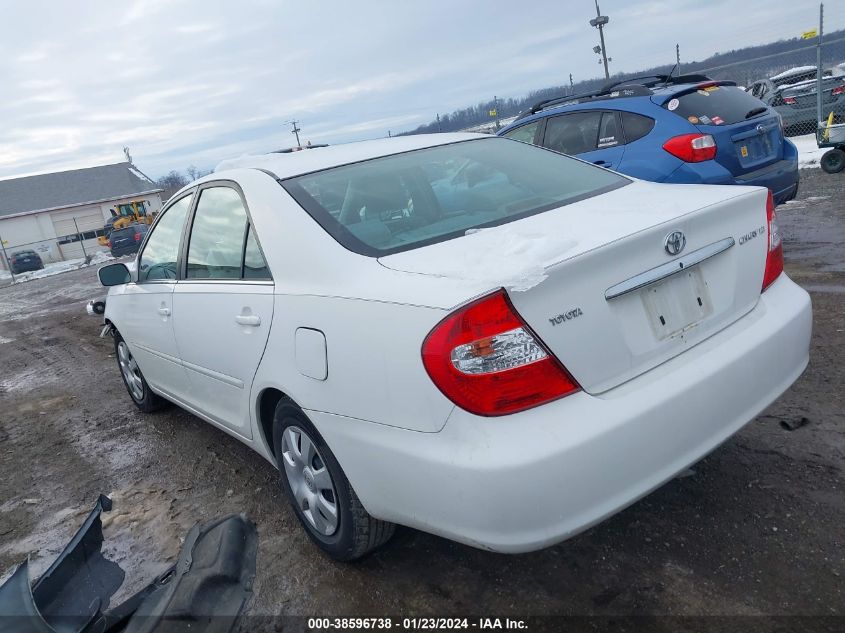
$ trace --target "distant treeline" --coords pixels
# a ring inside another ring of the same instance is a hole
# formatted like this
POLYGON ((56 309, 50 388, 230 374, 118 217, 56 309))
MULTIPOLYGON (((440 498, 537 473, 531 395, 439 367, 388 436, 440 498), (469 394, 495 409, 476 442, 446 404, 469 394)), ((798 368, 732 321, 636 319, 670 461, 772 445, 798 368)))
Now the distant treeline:
MULTIPOLYGON (((816 65, 816 39, 806 40, 795 38, 716 54, 699 62, 682 63, 681 70, 683 74, 704 73, 714 79, 735 81, 742 86, 750 85, 753 81, 773 75, 793 67, 803 65, 816 65)), ((498 99, 498 117, 503 118, 514 116, 539 101, 572 93, 578 94, 598 90, 608 82, 603 78, 596 78, 589 80, 576 82, 572 88, 568 85, 560 85, 536 90, 521 98, 498 99)), ((421 125, 399 135, 456 131, 491 121, 490 111, 495 107, 492 99, 439 116, 440 120, 421 125)), ((823 56, 823 67, 845 62, 845 29, 824 35, 823 56)), ((667 64, 632 73, 619 73, 612 76, 611 81, 621 81, 631 77, 658 74, 668 74, 675 65, 667 64)), ((568 70, 562 68, 561 75, 568 74, 568 70)))

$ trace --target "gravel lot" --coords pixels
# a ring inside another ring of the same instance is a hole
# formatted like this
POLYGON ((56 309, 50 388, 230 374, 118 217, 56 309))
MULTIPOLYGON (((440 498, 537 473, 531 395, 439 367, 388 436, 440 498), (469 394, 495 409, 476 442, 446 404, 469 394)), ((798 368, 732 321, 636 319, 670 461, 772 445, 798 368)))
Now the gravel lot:
POLYGON ((812 293, 815 317, 811 363, 800 381, 753 423, 689 472, 604 523, 556 547, 528 555, 510 556, 487 553, 405 528, 386 548, 356 565, 340 565, 325 559, 308 541, 282 495, 274 468, 233 439, 176 407, 146 417, 136 411, 124 389, 113 357, 112 339, 98 339, 99 321, 84 314, 84 302, 102 294, 93 267, 0 289, 0 573, 31 553, 37 574, 54 558, 101 492, 112 494, 116 506, 105 521, 106 551, 129 572, 124 593, 143 584, 176 556, 181 538, 196 521, 243 510, 257 522, 260 540, 257 580, 251 614, 346 615, 654 615, 792 615, 845 616, 845 355, 845 174, 827 175, 818 170, 803 170, 800 200, 779 208, 789 274, 812 293))

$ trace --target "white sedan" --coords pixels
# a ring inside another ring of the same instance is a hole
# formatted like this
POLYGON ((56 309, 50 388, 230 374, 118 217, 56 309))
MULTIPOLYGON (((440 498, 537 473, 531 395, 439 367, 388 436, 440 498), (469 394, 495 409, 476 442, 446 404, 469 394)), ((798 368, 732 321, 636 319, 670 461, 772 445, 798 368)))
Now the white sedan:
POLYGON ((145 412, 172 401, 245 443, 280 469, 282 486, 307 533, 318 546, 340 561, 358 558, 387 541, 398 523, 500 553, 532 551, 556 543, 617 512, 696 462, 748 423, 792 384, 807 366, 812 311, 808 295, 783 273, 783 255, 771 197, 764 189, 732 186, 664 185, 638 181, 557 153, 504 138, 452 134, 396 138, 236 160, 176 193, 154 223, 132 267, 114 263, 98 271, 109 291, 104 319, 112 327, 120 369, 132 400, 145 412))

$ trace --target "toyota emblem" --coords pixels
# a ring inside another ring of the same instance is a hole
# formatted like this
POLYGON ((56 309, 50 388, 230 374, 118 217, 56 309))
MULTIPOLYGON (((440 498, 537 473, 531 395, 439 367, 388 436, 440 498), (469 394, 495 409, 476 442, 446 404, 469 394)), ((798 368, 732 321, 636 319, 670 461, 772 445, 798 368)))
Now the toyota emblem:
POLYGON ((680 231, 674 231, 666 236, 664 239, 664 248, 669 255, 674 256, 679 254, 684 248, 686 244, 686 239, 684 233, 680 231))

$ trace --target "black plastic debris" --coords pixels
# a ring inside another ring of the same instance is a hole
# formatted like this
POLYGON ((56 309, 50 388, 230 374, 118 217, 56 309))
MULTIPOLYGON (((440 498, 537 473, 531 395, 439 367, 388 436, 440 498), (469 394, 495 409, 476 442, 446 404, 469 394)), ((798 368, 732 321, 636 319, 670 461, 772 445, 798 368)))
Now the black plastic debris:
POLYGON ((794 419, 780 419, 780 426, 784 429, 788 431, 794 431, 800 428, 809 424, 810 420, 806 417, 802 417, 794 419))
POLYGON ((116 563, 105 558, 101 550, 103 541, 101 513, 112 509, 111 499, 101 495, 92 511, 66 547, 46 572, 30 587, 28 562, 22 563, 0 587, 0 627, 4 633, 175 633, 182 631, 205 631, 225 633, 233 629, 251 594, 256 570, 257 531, 254 523, 243 514, 227 516, 192 528, 180 552, 178 562, 140 591, 119 605, 109 609, 110 599, 123 583, 126 574, 116 563))

